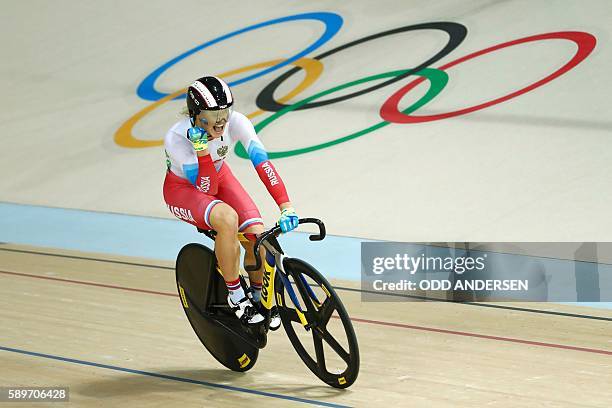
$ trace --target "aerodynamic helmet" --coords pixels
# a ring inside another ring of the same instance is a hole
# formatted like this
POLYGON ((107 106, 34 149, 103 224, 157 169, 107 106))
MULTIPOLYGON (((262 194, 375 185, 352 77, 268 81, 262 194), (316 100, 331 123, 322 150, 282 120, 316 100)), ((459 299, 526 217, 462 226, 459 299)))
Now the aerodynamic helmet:
POLYGON ((196 117, 202 112, 206 112, 204 119, 208 123, 216 124, 229 121, 229 117, 231 113, 231 108, 233 104, 233 97, 229 86, 220 78, 213 76, 204 76, 193 82, 187 89, 186 102, 192 126, 195 126, 196 117))

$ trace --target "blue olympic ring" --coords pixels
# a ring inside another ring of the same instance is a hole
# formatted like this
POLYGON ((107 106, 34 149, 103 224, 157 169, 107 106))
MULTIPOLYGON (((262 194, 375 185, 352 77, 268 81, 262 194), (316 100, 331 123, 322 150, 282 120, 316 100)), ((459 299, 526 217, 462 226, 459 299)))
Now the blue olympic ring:
MULTIPOLYGON (((187 57, 197 52, 210 46, 246 32, 254 30, 271 25, 296 20, 317 20, 325 23, 325 31, 317 41, 302 51, 278 64, 227 84, 231 86, 235 86, 262 76, 293 62, 315 50, 331 39, 340 29, 343 23, 342 17, 336 13, 326 12, 313 12, 293 15, 267 21, 260 23, 229 33, 200 45, 178 56, 159 67, 146 77, 139 85, 137 89, 138 96, 149 101, 156 101, 168 95, 167 93, 158 92, 155 88, 155 82, 165 71, 175 64, 187 57)), ((185 95, 179 95, 174 99, 181 99, 185 95)))

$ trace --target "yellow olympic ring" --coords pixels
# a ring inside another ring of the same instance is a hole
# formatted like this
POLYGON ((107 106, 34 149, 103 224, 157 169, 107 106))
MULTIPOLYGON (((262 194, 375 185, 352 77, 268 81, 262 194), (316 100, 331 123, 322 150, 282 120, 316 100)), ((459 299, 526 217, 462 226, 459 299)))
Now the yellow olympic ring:
MULTIPOLYGON (((135 138, 132 133, 132 129, 138 121, 164 103, 186 92, 186 88, 182 89, 170 94, 151 104, 135 114, 121 125, 114 135, 114 142, 120 146, 128 148, 143 148, 163 145, 163 140, 144 140, 135 138)), ((296 88, 283 97, 278 100, 281 102, 286 102, 298 95, 316 81, 323 71, 323 64, 318 60, 307 58, 302 58, 292 62, 292 65, 299 66, 305 70, 305 77, 296 88)), ((217 76, 222 77, 226 77, 252 70, 273 66, 283 61, 283 59, 278 59, 228 71, 217 76)), ((264 113, 266 111, 258 110, 246 115, 250 119, 264 113)))

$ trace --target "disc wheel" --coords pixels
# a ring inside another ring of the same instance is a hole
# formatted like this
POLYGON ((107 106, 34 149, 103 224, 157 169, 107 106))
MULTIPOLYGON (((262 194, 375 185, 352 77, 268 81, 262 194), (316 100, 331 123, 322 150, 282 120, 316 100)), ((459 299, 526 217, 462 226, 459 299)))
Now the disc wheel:
POLYGON ((283 266, 290 278, 289 280, 277 273, 276 295, 279 312, 284 328, 296 352, 308 368, 322 381, 335 388, 347 388, 355 382, 359 369, 359 352, 357 339, 349 316, 343 304, 331 285, 316 269, 307 263, 295 258, 284 258, 283 266), (296 303, 300 305, 301 312, 295 307, 296 303))
POLYGON ((222 277, 216 270, 216 262, 214 253, 211 249, 199 244, 189 244, 181 249, 176 262, 176 281, 180 300, 189 322, 200 341, 214 358, 224 366, 234 371, 243 372, 252 368, 257 361, 259 349, 237 334, 241 329, 240 324, 233 313, 222 308, 216 308, 214 313, 210 313, 211 305, 218 304, 227 305, 227 289, 222 277))

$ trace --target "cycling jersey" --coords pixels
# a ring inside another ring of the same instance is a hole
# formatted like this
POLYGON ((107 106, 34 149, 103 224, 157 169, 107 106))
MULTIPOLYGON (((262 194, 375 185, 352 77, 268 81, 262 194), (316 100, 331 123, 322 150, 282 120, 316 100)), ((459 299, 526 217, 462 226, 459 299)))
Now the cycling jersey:
POLYGON ((241 230, 254 223, 262 223, 259 212, 246 192, 230 171, 225 159, 235 142, 241 142, 262 181, 271 195, 278 205, 289 201, 285 186, 277 171, 269 160, 268 156, 249 119, 241 113, 233 111, 221 137, 208 141, 209 155, 198 157, 191 143, 187 138, 187 132, 191 125, 189 118, 185 118, 175 124, 166 134, 164 141, 167 158, 168 173, 164 183, 164 198, 172 215, 205 229, 211 228, 208 217, 213 206, 224 201, 238 212, 241 230))

